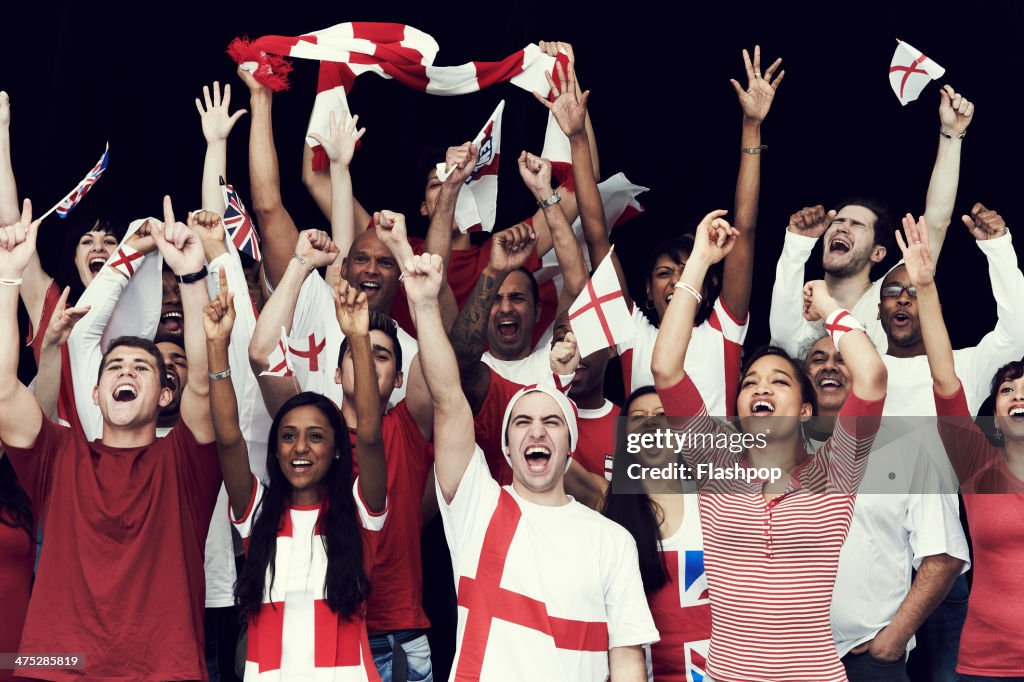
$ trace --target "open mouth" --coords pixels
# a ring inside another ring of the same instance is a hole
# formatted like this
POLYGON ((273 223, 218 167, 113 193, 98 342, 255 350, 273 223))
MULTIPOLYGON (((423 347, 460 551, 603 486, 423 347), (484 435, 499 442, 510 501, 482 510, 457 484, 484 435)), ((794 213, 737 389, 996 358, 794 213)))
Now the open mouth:
POLYGON ((535 446, 530 446, 526 451, 524 455, 528 469, 534 473, 538 473, 542 472, 546 469, 551 457, 551 452, 546 447, 537 445, 535 446))
POLYGON ((819 378, 817 384, 820 389, 827 390, 838 390, 843 388, 843 382, 838 378, 834 376, 826 376, 819 378))
POLYGON ((497 330, 500 337, 504 339, 512 339, 518 334, 520 326, 518 322, 514 320, 502 320, 497 323, 497 330))
POLYGON ((751 407, 751 414, 758 416, 768 416, 774 413, 775 409, 774 405, 770 402, 765 400, 758 400, 753 403, 751 407))
POLYGON ((892 320, 895 325, 900 326, 905 326, 909 325, 912 321, 911 316, 904 312, 897 312, 892 316, 892 320))
POLYGON ((312 466, 311 460, 299 458, 291 461, 290 465, 294 471, 299 472, 304 472, 309 470, 312 466))
POLYGON ((1016 423, 1024 423, 1024 406, 1020 406, 1011 409, 1008 414, 1012 421, 1016 423))
POLYGON ((118 402, 130 402, 134 400, 138 397, 138 392, 136 388, 129 384, 122 384, 114 388, 113 395, 114 400, 118 402))
POLYGON ((179 385, 179 380, 177 375, 173 370, 168 369, 165 376, 166 378, 168 386, 175 394, 179 385))
POLYGON ((91 259, 88 263, 88 268, 94 275, 99 273, 106 262, 106 258, 96 257, 91 259))
POLYGON ((834 237, 829 244, 829 249, 830 253, 840 253, 838 254, 848 253, 852 248, 852 244, 842 237, 834 237))
POLYGON ((183 316, 182 312, 175 310, 165 312, 161 315, 160 322, 166 331, 172 333, 180 333, 183 329, 183 316))
POLYGON ((377 281, 368 280, 359 283, 359 287, 360 291, 365 292, 368 297, 379 292, 381 288, 381 283, 377 281))

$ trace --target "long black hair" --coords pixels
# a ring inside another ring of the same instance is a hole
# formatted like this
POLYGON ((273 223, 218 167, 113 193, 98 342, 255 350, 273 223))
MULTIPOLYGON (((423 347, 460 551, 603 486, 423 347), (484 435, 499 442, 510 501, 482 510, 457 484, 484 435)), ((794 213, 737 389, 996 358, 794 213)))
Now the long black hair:
POLYGON ((96 216, 79 208, 67 219, 70 224, 65 232, 64 239, 60 253, 60 259, 55 270, 56 280, 61 287, 71 286, 71 293, 68 300, 71 305, 84 293, 85 287, 81 280, 76 267, 75 258, 77 248, 83 236, 90 232, 103 232, 112 235, 120 243, 126 233, 126 229, 109 218, 96 216))
POLYGON ((9 459, 0 452, 0 524, 16 529, 23 529, 31 542, 36 542, 33 534, 35 525, 33 512, 30 500, 25 492, 18 483, 16 475, 9 459))
MULTIPOLYGON (((662 545, 659 527, 659 507, 647 494, 614 494, 610 488, 606 494, 603 512, 604 516, 619 524, 629 531, 636 542, 641 576, 646 595, 654 594, 670 580, 661 549, 662 545)), ((633 391, 627 399, 620 414, 624 418, 628 416, 631 405, 637 398, 657 392, 653 386, 642 386, 633 391)), ((617 440, 621 441, 625 434, 619 434, 617 440)))
MULTIPOLYGON (((677 264, 686 262, 692 253, 695 243, 695 235, 689 232, 660 244, 652 251, 648 261, 645 276, 645 281, 648 286, 653 285, 653 279, 654 267, 660 257, 666 256, 677 264)), ((722 291, 723 263, 718 263, 711 267, 705 276, 702 301, 698 305, 695 317, 694 325, 699 326, 709 319, 714 308, 714 304, 722 291)), ((654 326, 660 326, 660 321, 653 319, 654 326)), ((651 318, 656 318, 656 314, 651 310, 651 318)))
POLYGON ((255 616, 262 604, 265 592, 273 588, 277 535, 287 512, 292 490, 277 460, 278 430, 283 419, 291 410, 310 405, 319 410, 328 421, 334 436, 337 458, 333 460, 325 478, 325 496, 318 525, 321 529, 327 557, 326 577, 323 596, 331 610, 346 619, 359 612, 361 605, 369 595, 370 585, 363 567, 363 551, 361 533, 352 492, 352 454, 348 429, 340 412, 330 400, 318 393, 304 392, 291 398, 282 405, 272 423, 268 441, 267 466, 270 482, 257 509, 252 512, 256 517, 248 544, 247 557, 235 589, 236 603, 241 607, 242 617, 255 616), (270 570, 270 585, 265 585, 268 566, 270 570))

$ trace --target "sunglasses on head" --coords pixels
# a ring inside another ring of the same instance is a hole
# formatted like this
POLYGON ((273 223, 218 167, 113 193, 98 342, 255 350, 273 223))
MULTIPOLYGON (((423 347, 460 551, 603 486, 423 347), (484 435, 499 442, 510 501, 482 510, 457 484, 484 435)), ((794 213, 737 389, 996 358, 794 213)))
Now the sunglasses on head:
POLYGON ((912 286, 889 285, 882 288, 880 294, 882 298, 897 298, 901 296, 904 290, 906 291, 910 297, 915 298, 917 297, 916 287, 912 286))

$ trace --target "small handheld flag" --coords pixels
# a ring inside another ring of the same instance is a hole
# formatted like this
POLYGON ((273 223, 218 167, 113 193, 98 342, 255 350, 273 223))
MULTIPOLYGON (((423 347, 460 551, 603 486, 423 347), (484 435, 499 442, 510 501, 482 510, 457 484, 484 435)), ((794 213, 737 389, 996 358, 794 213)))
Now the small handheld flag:
POLYGON ((611 258, 614 246, 594 272, 583 291, 569 309, 569 319, 578 344, 581 357, 585 357, 597 351, 623 343, 632 337, 634 328, 631 320, 631 316, 611 258))
POLYGON ((109 157, 109 141, 105 146, 105 150, 96 164, 86 175, 75 188, 45 214, 43 218, 47 217, 55 211, 61 219, 66 218, 69 214, 85 196, 107 168, 109 157))
POLYGON ((889 79, 894 92, 903 106, 917 99, 924 88, 930 81, 939 79, 945 73, 945 69, 934 62, 908 43, 897 40, 898 44, 891 61, 889 72, 889 79))
POLYGON ((221 176, 220 181, 222 191, 224 195, 225 209, 223 220, 226 232, 238 251, 245 253, 258 262, 261 261, 261 253, 259 243, 259 237, 253 221, 247 212, 237 192, 221 176))
MULTIPOLYGON (((490 233, 495 225, 500 151, 501 123, 505 101, 502 100, 472 142, 477 145, 478 155, 475 168, 458 197, 455 212, 455 221, 462 232, 486 231, 490 233)), ((450 173, 443 162, 437 165, 437 177, 443 182, 450 173)))
POLYGON ((271 354, 268 359, 268 369, 260 373, 260 376, 271 376, 288 377, 293 376, 294 372, 289 349, 289 341, 285 327, 282 326, 280 332, 280 340, 278 345, 271 354))

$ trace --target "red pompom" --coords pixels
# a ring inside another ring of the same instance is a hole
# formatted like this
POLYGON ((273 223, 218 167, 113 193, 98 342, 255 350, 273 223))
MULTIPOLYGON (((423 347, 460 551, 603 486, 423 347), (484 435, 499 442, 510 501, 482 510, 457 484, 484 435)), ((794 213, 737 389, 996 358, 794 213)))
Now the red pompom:
POLYGON ((312 169, 317 172, 323 172, 329 169, 329 159, 325 151, 321 145, 317 145, 313 150, 312 169))
POLYGON ((293 68, 292 64, 280 56, 267 53, 260 50, 247 38, 237 37, 229 45, 227 51, 232 60, 239 64, 246 62, 255 62, 259 65, 253 74, 256 81, 276 92, 280 92, 289 88, 288 76, 293 68))

